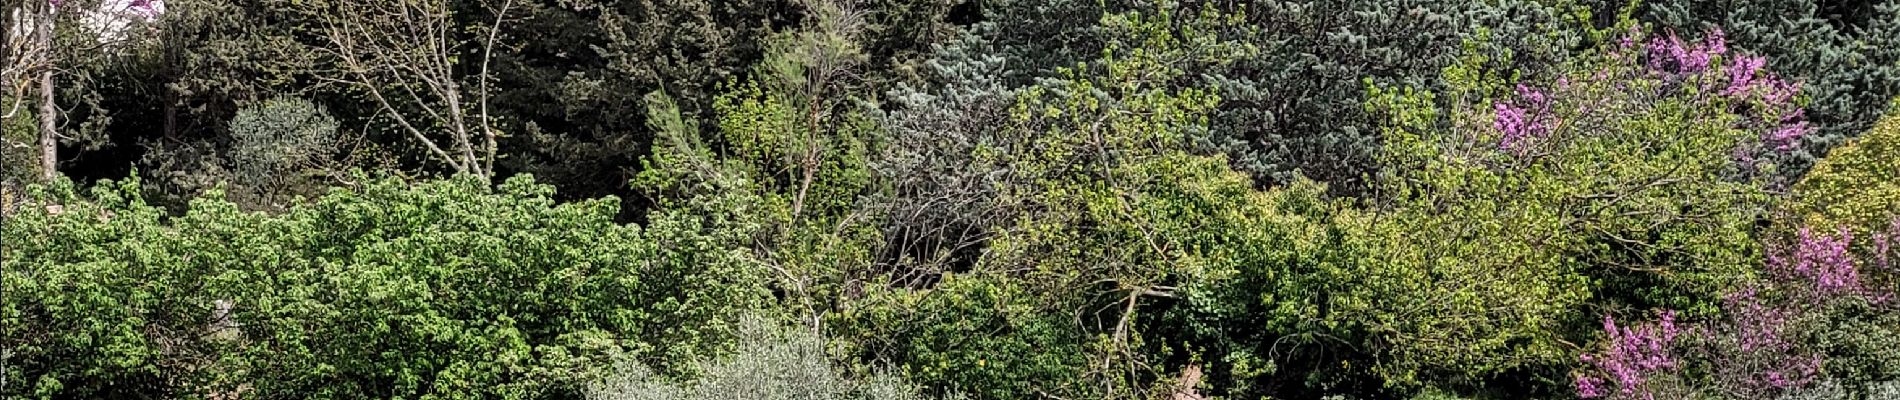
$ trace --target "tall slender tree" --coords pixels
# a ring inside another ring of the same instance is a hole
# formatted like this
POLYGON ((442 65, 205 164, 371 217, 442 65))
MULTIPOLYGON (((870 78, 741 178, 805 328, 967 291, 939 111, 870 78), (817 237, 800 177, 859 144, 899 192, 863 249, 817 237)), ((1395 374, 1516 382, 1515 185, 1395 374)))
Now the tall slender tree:
POLYGON ((58 111, 56 104, 54 37, 55 22, 59 2, 52 0, 36 1, 39 11, 35 17, 35 51, 39 53, 41 61, 37 67, 38 93, 38 113, 37 117, 39 124, 40 176, 42 181, 51 181, 57 176, 58 144, 58 127, 57 123, 58 111))

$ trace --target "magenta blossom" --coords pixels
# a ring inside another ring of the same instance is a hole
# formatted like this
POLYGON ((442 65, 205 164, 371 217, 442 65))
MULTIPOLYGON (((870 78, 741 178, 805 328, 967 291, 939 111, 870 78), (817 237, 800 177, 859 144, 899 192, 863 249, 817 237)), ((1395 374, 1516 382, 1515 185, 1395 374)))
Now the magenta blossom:
MULTIPOLYGON (((1634 326, 1619 326, 1611 316, 1604 316, 1603 327, 1608 336, 1608 347, 1599 353, 1582 355, 1579 359, 1593 366, 1607 376, 1607 381, 1614 384, 1614 391, 1626 397, 1648 398, 1652 396, 1645 385, 1651 376, 1664 374, 1680 367, 1674 351, 1681 331, 1675 324, 1675 314, 1670 311, 1662 311, 1659 322, 1634 326)), ((1605 394, 1606 390, 1598 385, 1603 381, 1588 377, 1579 377, 1575 383, 1579 395, 1595 394, 1599 397, 1605 394)))
POLYGON ((1738 57, 1726 67, 1729 78, 1729 86, 1720 93, 1725 96, 1733 96, 1746 93, 1754 89, 1757 85, 1757 81, 1762 69, 1766 63, 1766 59, 1759 56, 1743 55, 1738 57))
POLYGON ((1550 111, 1550 101, 1547 95, 1542 91, 1527 85, 1521 84, 1516 86, 1517 100, 1521 101, 1522 105, 1507 101, 1502 101, 1494 104, 1495 112, 1493 125, 1501 134, 1500 147, 1506 150, 1522 152, 1528 140, 1547 136, 1553 126, 1553 117, 1550 111))
MULTIPOLYGON (((1584 375, 1577 375, 1574 382, 1575 390, 1580 398, 1598 398, 1606 396, 1608 394, 1603 386, 1605 383, 1602 379, 1584 375)), ((1588 355, 1585 355, 1585 361, 1588 361, 1588 355)))
POLYGON ((1838 294, 1857 293, 1861 290, 1859 276, 1854 259, 1848 252, 1853 235, 1845 229, 1840 229, 1836 235, 1817 234, 1807 227, 1798 230, 1795 247, 1786 253, 1770 251, 1767 259, 1769 271, 1781 278, 1793 281, 1804 281, 1811 285, 1815 296, 1829 296, 1838 294))
POLYGON ((1701 43, 1689 44, 1672 32, 1665 37, 1654 38, 1646 45, 1649 58, 1648 65, 1651 70, 1681 75, 1699 73, 1708 69, 1715 58, 1727 53, 1726 41, 1723 32, 1718 29, 1710 32, 1701 43))

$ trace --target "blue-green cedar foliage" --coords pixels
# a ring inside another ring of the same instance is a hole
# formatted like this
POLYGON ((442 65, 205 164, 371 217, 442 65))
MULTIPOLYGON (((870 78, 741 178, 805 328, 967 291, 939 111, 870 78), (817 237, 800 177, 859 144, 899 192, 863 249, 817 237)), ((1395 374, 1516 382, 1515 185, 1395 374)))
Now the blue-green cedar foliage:
POLYGON ((1387 84, 1438 85, 1435 74, 1475 41, 1505 67, 1536 68, 1553 64, 1591 39, 1588 28, 1594 17, 1589 8, 1567 1, 1444 2, 1401 0, 1386 1, 1212 2, 1184 1, 1153 4, 1116 1, 1067 0, 1051 2, 1004 1, 984 4, 984 20, 967 30, 994 45, 993 54, 1002 59, 1006 87, 1018 87, 1043 79, 1061 78, 1056 69, 1094 59, 1114 38, 1098 21, 1101 17, 1160 6, 1188 16, 1208 9, 1243 20, 1214 30, 1218 38, 1251 46, 1259 50, 1231 62, 1210 63, 1206 60, 1181 60, 1185 73, 1174 84, 1215 87, 1222 99, 1207 130, 1190 138, 1199 150, 1225 152, 1237 168, 1265 183, 1289 183, 1296 173, 1330 183, 1336 193, 1357 195, 1369 187, 1366 177, 1377 170, 1378 133, 1361 107, 1364 78, 1387 84))
POLYGON ((1401 0, 1379 1, 1255 2, 1223 11, 1245 15, 1246 23, 1222 33, 1226 38, 1258 46, 1259 52, 1231 64, 1198 68, 1192 72, 1219 89, 1222 101, 1206 135, 1194 138, 1200 147, 1226 152, 1236 167, 1267 183, 1288 183, 1298 174, 1327 183, 1335 194, 1360 195, 1372 185, 1367 178, 1378 170, 1379 131, 1360 105, 1365 98, 1362 81, 1432 87, 1443 85, 1436 73, 1465 51, 1480 51, 1493 55, 1494 67, 1537 71, 1564 59, 1572 50, 1588 43, 1590 11, 1567 1, 1526 1, 1448 2, 1401 0))

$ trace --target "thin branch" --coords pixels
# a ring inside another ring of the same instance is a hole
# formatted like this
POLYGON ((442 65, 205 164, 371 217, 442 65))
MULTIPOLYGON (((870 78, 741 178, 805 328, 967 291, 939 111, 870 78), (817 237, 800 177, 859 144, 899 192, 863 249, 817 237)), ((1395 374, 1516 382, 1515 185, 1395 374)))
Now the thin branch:
POLYGON ((484 46, 484 54, 478 78, 480 83, 480 121, 487 152, 486 169, 492 173, 493 165, 497 148, 494 130, 490 124, 489 104, 490 92, 489 83, 491 79, 490 72, 490 64, 492 60, 493 48, 498 39, 501 25, 512 5, 513 0, 506 0, 497 15, 494 22, 490 27, 488 39, 484 46))

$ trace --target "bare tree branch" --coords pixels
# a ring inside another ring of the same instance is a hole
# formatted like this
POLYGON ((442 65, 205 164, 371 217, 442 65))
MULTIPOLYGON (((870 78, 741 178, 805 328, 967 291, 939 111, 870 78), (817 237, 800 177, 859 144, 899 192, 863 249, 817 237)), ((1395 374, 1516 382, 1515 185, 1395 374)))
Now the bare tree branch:
POLYGON ((341 69, 317 72, 320 80, 360 88, 403 131, 427 150, 433 159, 445 163, 459 173, 471 174, 485 180, 493 178, 493 163, 497 155, 496 135, 488 103, 492 96, 490 63, 507 24, 514 0, 503 0, 484 33, 473 39, 458 38, 452 4, 444 0, 364 0, 339 3, 322 32, 326 43, 319 51, 333 59, 341 69), (464 44, 479 41, 478 66, 472 77, 458 71, 464 44), (474 78, 475 93, 469 93, 462 83, 474 78), (477 104, 466 104, 471 97, 477 104))

